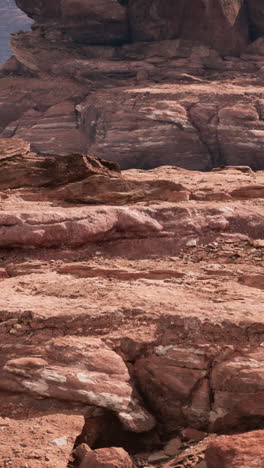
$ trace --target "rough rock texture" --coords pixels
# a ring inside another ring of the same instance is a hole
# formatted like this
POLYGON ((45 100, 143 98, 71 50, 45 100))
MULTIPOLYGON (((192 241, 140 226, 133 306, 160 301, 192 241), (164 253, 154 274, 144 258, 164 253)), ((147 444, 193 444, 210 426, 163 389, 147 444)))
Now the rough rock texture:
POLYGON ((247 467, 262 468, 264 465, 263 443, 264 431, 255 431, 244 434, 241 434, 233 436, 223 436, 216 439, 211 443, 206 452, 206 457, 208 468, 249 468, 247 467))
POLYGON ((10 464, 16 468, 26 463, 32 468, 66 466, 66 460, 76 464, 75 450, 82 442, 95 450, 110 447, 123 447, 132 455, 136 466, 147 466, 148 456, 161 457, 166 468, 192 462, 194 467, 203 461, 204 453, 213 436, 206 433, 228 433, 263 429, 264 370, 263 365, 264 237, 263 232, 264 172, 253 172, 248 166, 231 166, 204 173, 167 166, 148 171, 133 169, 119 173, 116 166, 86 155, 75 154, 47 158, 37 157, 21 139, 2 139, 0 143, 1 152, 0 189, 0 276, 1 286, 0 309, 0 404, 2 419, 0 465, 10 464), (177 436, 177 455, 168 455, 161 450, 164 443, 177 436), (11 435, 22 430, 22 441, 11 435), (11 189, 11 175, 12 171, 16 176, 11 189), (57 172, 50 161, 61 166, 57 172), (31 430, 35 433, 28 446, 31 430), (67 425, 62 423, 70 415, 67 425))
POLYGON ((121 448, 111 447, 113 448, 105 448, 92 451, 85 456, 80 464, 80 468, 133 468, 133 464, 131 459, 127 453, 121 448))
POLYGON ((14 57, 1 67, 0 90, 0 136, 5 137, 21 137, 30 142, 32 150, 44 154, 83 152, 118 162, 122 169, 134 167, 147 169, 163 165, 174 165, 188 169, 207 170, 220 165, 248 165, 255 169, 263 169, 263 140, 264 14, 263 3, 257 0, 153 0, 47 1, 17 0, 16 4, 34 20, 31 32, 20 32, 13 36, 11 42, 14 57))

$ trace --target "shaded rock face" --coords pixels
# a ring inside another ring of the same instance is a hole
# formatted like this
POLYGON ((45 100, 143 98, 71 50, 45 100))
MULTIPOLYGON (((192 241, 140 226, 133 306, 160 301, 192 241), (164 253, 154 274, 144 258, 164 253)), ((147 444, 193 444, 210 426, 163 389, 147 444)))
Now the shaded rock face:
POLYGON ((96 2, 92 0, 84 1, 69 0, 42 1, 37 2, 18 0, 17 5, 38 22, 49 30, 54 29, 54 22, 56 22, 56 29, 55 34, 59 34, 63 38, 69 38, 78 42, 82 42, 98 44, 109 44, 129 41, 129 31, 127 10, 118 3, 117 0, 100 0, 96 2))
POLYGON ((93 0, 83 1, 68 0, 51 2, 33 2, 25 0, 17 0, 17 5, 40 22, 44 23, 46 19, 55 20, 63 32, 73 39, 91 43, 101 43, 110 44, 118 41, 127 42, 129 38, 137 41, 148 40, 155 41, 180 37, 201 40, 225 52, 239 51, 243 45, 247 43, 248 31, 248 25, 246 17, 245 2, 240 0, 234 0, 226 2, 215 0, 198 0, 195 4, 190 0, 179 0, 175 1, 147 0, 142 1, 134 0, 125 3, 114 0, 101 0, 95 3, 93 0))
POLYGON ((208 44, 224 53, 237 52, 247 43, 248 33, 248 26, 246 18, 245 2, 240 0, 231 0, 227 1, 217 0, 199 0, 195 2, 188 0, 169 1, 164 2, 160 0, 145 0, 142 2, 139 0, 132 0, 129 2, 131 15, 132 37, 136 40, 161 40, 179 37, 201 41, 208 44))

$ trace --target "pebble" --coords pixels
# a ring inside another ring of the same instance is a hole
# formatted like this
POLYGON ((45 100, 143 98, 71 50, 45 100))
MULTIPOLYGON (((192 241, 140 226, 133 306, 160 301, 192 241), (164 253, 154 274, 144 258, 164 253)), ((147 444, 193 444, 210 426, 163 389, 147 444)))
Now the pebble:
POLYGON ((58 438, 53 440, 52 443, 54 445, 59 446, 63 446, 67 445, 68 441, 67 442, 67 438, 65 435, 64 437, 58 438))
POLYGON ((182 444, 181 439, 178 437, 172 439, 165 445, 164 449, 164 453, 169 456, 173 456, 177 454, 182 444))
POLYGON ((191 239, 187 241, 186 246, 189 247, 195 247, 197 244, 197 240, 195 239, 191 239))
POLYGON ((153 463, 161 461, 164 461, 168 459, 169 458, 165 453, 164 451, 158 451, 153 453, 149 456, 148 460, 151 464, 151 462, 153 463))

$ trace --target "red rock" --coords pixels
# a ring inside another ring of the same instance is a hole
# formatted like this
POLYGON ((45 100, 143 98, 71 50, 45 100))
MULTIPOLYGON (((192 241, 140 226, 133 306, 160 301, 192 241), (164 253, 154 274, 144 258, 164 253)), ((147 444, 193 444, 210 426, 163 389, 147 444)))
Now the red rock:
MULTIPOLYGON (((173 346, 166 351, 166 347, 164 347, 164 356, 150 356, 144 359, 138 360, 135 367, 141 390, 147 396, 149 401, 156 413, 160 415, 163 420, 166 420, 166 427, 174 431, 179 425, 184 424, 186 416, 191 418, 188 413, 187 407, 189 402, 194 396, 191 391, 206 377, 206 363, 202 364, 201 369, 198 365, 199 371, 194 364, 185 363, 185 367, 181 367, 181 360, 185 359, 181 355, 179 361, 177 358, 177 347, 173 346), (165 405, 169 398, 170 406, 165 405), (183 409, 186 408, 186 413, 183 409)), ((196 414, 196 423, 198 423, 198 418, 203 419, 203 413, 207 413, 209 406, 208 394, 207 392, 202 407, 199 411, 199 416, 196 414)), ((186 354, 190 354, 190 350, 186 350, 186 354)), ((204 358, 201 354, 201 362, 204 358)), ((198 354, 198 361, 200 357, 198 354)))
POLYGON ((78 445, 76 449, 75 448, 74 453, 80 462, 81 461, 85 458, 85 456, 89 455, 92 450, 90 448, 87 444, 83 443, 79 445, 78 445))
POLYGON ((80 465, 80 468, 133 468, 133 464, 131 459, 124 449, 115 447, 106 448, 94 450, 94 451, 85 456, 80 465))
POLYGON ((41 157, 30 151, 30 145, 22 140, 14 138, 15 139, 0 139, 0 165, 1 169, 0 184, 1 189, 32 186, 39 187, 48 185, 52 187, 77 181, 93 175, 104 175, 110 177, 120 177, 118 166, 107 161, 100 160, 87 155, 76 153, 70 154, 66 156, 48 157, 41 157))
POLYGON ((222 436, 215 439, 210 445, 206 451, 206 459, 208 468, 247 468, 251 467, 262 468, 264 464, 263 446, 264 438, 264 431, 254 431, 243 434, 239 434, 231 436, 222 436))
POLYGON ((242 275, 240 279, 241 283, 245 284, 245 285, 257 288, 264 289, 264 275, 242 275))
POLYGON ((248 186, 243 186, 231 192, 231 196, 234 198, 240 199, 257 198, 264 198, 264 185, 250 185, 248 186))

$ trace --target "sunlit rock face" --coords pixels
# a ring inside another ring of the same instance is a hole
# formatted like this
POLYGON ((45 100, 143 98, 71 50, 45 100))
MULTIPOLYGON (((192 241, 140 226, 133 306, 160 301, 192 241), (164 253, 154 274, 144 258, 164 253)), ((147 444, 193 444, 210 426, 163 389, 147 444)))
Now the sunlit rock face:
POLYGON ((9 46, 9 38, 11 33, 21 30, 25 30, 30 28, 31 21, 16 5, 14 0, 4 0, 0 5, 0 63, 2 63, 10 57, 11 53, 9 46))

